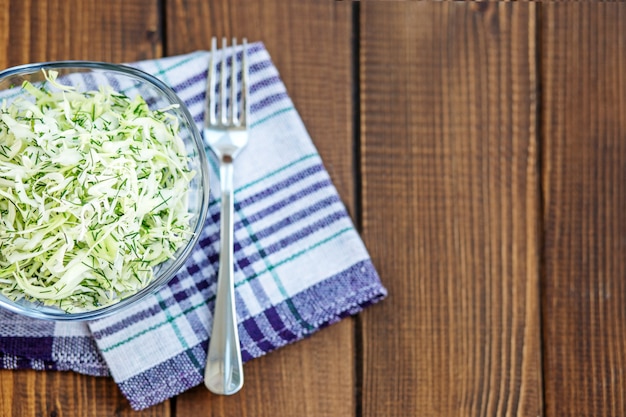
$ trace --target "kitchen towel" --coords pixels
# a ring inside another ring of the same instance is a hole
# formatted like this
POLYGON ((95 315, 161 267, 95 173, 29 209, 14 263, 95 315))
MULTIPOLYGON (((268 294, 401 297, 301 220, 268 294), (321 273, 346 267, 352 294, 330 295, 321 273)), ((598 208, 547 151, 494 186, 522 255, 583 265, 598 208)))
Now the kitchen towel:
MULTIPOLYGON (((247 361, 305 337, 384 298, 386 292, 363 244, 263 44, 255 42, 248 47, 250 75, 250 137, 248 145, 235 162, 235 267, 236 303, 243 361, 247 361)), ((187 263, 168 285, 144 301, 112 316, 86 323, 48 322, 19 316, 0 310, 0 366, 9 369, 71 370, 87 374, 112 376, 134 409, 142 409, 161 402, 203 382, 204 365, 212 322, 219 255, 219 169, 214 155, 207 149, 211 178, 211 193, 208 218, 199 240, 187 263)), ((200 130, 202 126, 209 52, 199 51, 190 54, 140 62, 131 65, 154 75, 171 86, 186 104, 200 130)))

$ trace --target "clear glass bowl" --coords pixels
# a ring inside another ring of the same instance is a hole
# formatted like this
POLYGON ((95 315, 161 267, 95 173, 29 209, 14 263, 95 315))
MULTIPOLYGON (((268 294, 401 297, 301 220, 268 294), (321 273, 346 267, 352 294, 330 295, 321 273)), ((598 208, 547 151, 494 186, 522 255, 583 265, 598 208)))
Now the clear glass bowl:
POLYGON ((201 136, 187 108, 170 87, 151 75, 128 66, 97 62, 83 61, 65 61, 30 64, 10 68, 0 72, 0 100, 5 100, 9 103, 16 98, 25 93, 21 87, 24 81, 28 81, 36 86, 45 81, 43 70, 53 70, 58 72, 58 79, 62 84, 73 85, 80 91, 96 90, 101 86, 109 86, 115 91, 121 92, 130 97, 141 95, 152 109, 162 109, 174 104, 179 106, 167 111, 178 119, 180 127, 179 133, 185 144, 190 161, 190 168, 196 172, 190 186, 189 210, 192 216, 190 225, 193 235, 175 254, 175 258, 167 261, 155 268, 155 277, 146 287, 114 304, 93 310, 68 314, 59 308, 46 306, 39 302, 32 302, 25 299, 14 301, 0 294, 0 306, 11 311, 28 316, 43 319, 73 321, 96 319, 115 313, 155 292, 173 278, 187 260, 198 240, 207 215, 209 194, 209 178, 207 161, 201 136))

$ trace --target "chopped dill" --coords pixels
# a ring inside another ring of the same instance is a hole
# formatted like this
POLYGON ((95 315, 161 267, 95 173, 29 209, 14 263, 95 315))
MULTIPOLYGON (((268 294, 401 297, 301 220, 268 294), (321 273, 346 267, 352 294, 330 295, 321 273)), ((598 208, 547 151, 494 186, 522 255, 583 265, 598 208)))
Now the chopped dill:
POLYGON ((144 99, 104 89, 82 93, 60 83, 54 71, 45 72, 47 81, 36 85, 26 82, 21 87, 31 98, 0 105, 0 161, 12 169, 0 169, 0 293, 15 300, 24 298, 72 312, 109 305, 139 290, 154 278, 154 267, 168 260, 192 233, 190 227, 191 214, 186 211, 190 177, 188 157, 177 152, 184 145, 166 110, 151 110, 144 99), (163 250, 154 250, 157 245, 163 250))

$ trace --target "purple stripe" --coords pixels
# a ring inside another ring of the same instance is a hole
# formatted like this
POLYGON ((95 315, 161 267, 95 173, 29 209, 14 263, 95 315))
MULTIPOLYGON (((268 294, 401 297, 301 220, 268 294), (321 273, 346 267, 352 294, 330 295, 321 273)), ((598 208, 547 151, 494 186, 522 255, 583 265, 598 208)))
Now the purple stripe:
MULTIPOLYGON (((364 260, 356 263, 343 271, 291 297, 290 301, 301 315, 303 320, 310 323, 317 323, 313 332, 334 323, 347 316, 356 314, 364 308, 381 300, 387 295, 387 291, 381 284, 377 273, 370 260, 364 260)), ((302 327, 296 319, 289 322, 270 320, 272 331, 266 326, 262 339, 259 333, 254 333, 257 339, 270 342, 276 349, 288 343, 302 338, 312 333, 309 329, 302 327), (284 338, 282 333, 287 330, 294 338, 284 338)), ((248 319, 248 321, 263 322, 266 318, 273 317, 293 317, 288 301, 284 301, 254 317, 248 319), (273 310, 268 317, 265 312, 273 310)), ((255 345, 242 347, 251 357, 255 357, 255 345)), ((239 324, 240 332, 248 331, 246 327, 239 324)), ((254 338, 249 338, 242 334, 242 339, 251 342, 254 338)), ((268 352, 262 348, 264 353, 268 352)))
MULTIPOLYGON (((202 71, 189 77, 175 85, 170 87, 176 92, 179 93, 199 82, 205 81, 208 75, 208 69, 203 69, 202 71)), ((280 82, 280 78, 276 75, 271 76, 266 78, 251 85, 249 89, 250 93, 253 93, 264 88, 280 82)), ((249 73, 253 74, 272 66, 271 60, 266 60, 254 64, 249 67, 249 73)), ((219 89, 219 83, 216 83, 215 88, 216 94, 219 89)), ((241 81, 241 73, 238 73, 237 79, 241 81)), ((205 92, 204 91, 200 96, 203 100, 205 96, 205 92)), ((226 81, 230 82, 230 76, 226 81)))
POLYGON ((317 173, 324 172, 323 167, 319 162, 300 171, 281 181, 274 184, 270 187, 237 202, 239 208, 244 208, 269 197, 280 191, 289 187, 317 173))
POLYGON ((241 327, 242 325, 246 332, 259 348, 265 352, 268 352, 276 348, 275 346, 268 341, 256 322, 255 318, 251 318, 244 321, 238 326, 241 327))
MULTIPOLYGON (((292 194, 282 200, 246 217, 246 225, 253 224, 290 205, 321 190, 332 186, 331 181, 327 179, 315 183, 292 194)), ((292 223, 302 219, 312 213, 336 203, 342 203, 337 194, 333 194, 319 201, 313 202, 306 208, 300 211, 292 213, 284 220, 292 223)), ((237 222, 237 225, 243 225, 243 222, 237 222)), ((239 226, 236 230, 240 228, 239 226)))
MULTIPOLYGON (((240 211, 273 195, 323 170, 321 164, 316 164, 296 173, 288 178, 273 185, 271 188, 265 189, 247 198, 235 202, 235 210, 240 211)), ((332 185, 329 180, 324 180, 291 195, 248 217, 248 222, 253 223, 261 220, 265 217, 270 215, 283 208, 288 204, 295 202, 321 189, 332 185)), ((219 223, 220 217, 220 206, 214 201, 209 208, 209 212, 210 218, 207 222, 219 223)), ((200 246, 209 246, 218 239, 219 233, 211 235, 202 236, 199 242, 200 246)), ((234 230, 237 231, 245 225, 238 220, 234 225, 234 230)))
MULTIPOLYGON (((288 95, 285 93, 279 93, 267 97, 263 99, 258 102, 251 104, 250 109, 251 115, 267 107, 277 104, 282 101, 289 99, 288 95)), ((193 115, 194 122, 198 124, 204 122, 204 111, 193 115)), ((204 100, 204 98, 200 99, 200 95, 198 95, 185 101, 185 103, 188 107, 191 104, 199 102, 204 100)), ((205 92, 200 94, 204 96, 205 92)))
POLYGON ((86 362, 93 365, 107 366, 106 365, 97 347, 95 340, 86 334, 81 336, 55 336, 53 346, 52 358, 66 362, 86 362))
MULTIPOLYGON (((208 335, 206 325, 206 319, 202 316, 198 314, 199 312, 195 309, 188 311, 185 315, 185 320, 187 321, 187 325, 191 328, 192 332, 197 336, 198 340, 207 340, 206 345, 208 348, 208 335)), ((181 306, 181 310, 185 311, 191 307, 191 302, 186 302, 181 306)), ((206 308, 213 312, 215 308, 215 303, 213 302, 207 304, 206 308)))
POLYGON ((37 338, 40 337, 54 336, 55 328, 55 323, 51 321, 39 320, 35 320, 4 309, 0 309, 0 343, 4 337, 20 336, 37 338))
POLYGON ((119 83, 118 78, 113 75, 109 74, 110 73, 105 73, 105 77, 111 86, 115 91, 120 91, 121 89, 121 87, 119 83))
POLYGON ((176 92, 179 93, 192 86, 196 83, 201 82, 205 80, 207 76, 208 70, 205 70, 186 79, 178 84, 170 87, 176 92))
MULTIPOLYGON (((308 217, 340 201, 337 196, 332 196, 319 201, 304 209, 294 213, 267 227, 259 230, 254 233, 256 240, 268 237, 291 225, 308 217)), ((235 242, 235 252, 252 244, 253 240, 250 238, 245 238, 235 242)), ((303 196, 307 195, 316 190, 323 187, 324 183, 317 183, 307 189, 303 190, 303 196)), ((253 222, 246 222, 247 226, 253 222)))
POLYGON ((203 362, 206 356, 204 344, 199 344, 125 381, 117 381, 121 391, 128 399, 133 409, 138 410, 157 404, 186 390, 199 384, 203 381, 202 370, 196 367, 190 357, 196 357, 198 361, 203 362), (146 381, 159 381, 159 384, 146 384, 146 381))
POLYGON ((56 362, 51 360, 31 359, 22 357, 17 355, 7 354, 0 352, 0 369, 20 370, 25 369, 30 369, 54 371, 59 369, 56 362))
POLYGON ((256 103, 252 103, 250 106, 251 113, 257 112, 267 107, 275 104, 281 101, 289 98, 286 92, 283 92, 271 95, 270 95, 256 103))
MULTIPOLYGON (((269 88, 275 84, 280 82, 280 78, 276 76, 272 76, 265 79, 259 81, 255 83, 250 86, 250 93, 252 94, 261 91, 265 88, 269 88)), ((203 102, 206 98, 206 91, 202 91, 190 97, 185 100, 184 101, 187 106, 189 106, 198 102, 203 102)), ((176 93, 179 94, 187 88, 185 87, 191 87, 191 85, 187 84, 187 81, 185 81, 173 88, 176 93)), ((201 79, 206 76, 206 71, 204 73, 197 75, 201 79)), ((240 101, 241 97, 240 93, 238 93, 237 100, 240 101)), ((216 92, 217 94, 218 85, 216 85, 216 92)), ((198 82, 201 80, 197 80, 193 82, 198 82)))
POLYGON ((96 331, 92 331, 92 336, 97 339, 101 339, 121 331, 130 326, 146 319, 148 319, 162 313, 166 309, 178 304, 205 289, 209 287, 209 281, 205 279, 197 280, 193 280, 194 285, 192 287, 179 289, 178 291, 174 291, 172 287, 176 286, 176 281, 186 274, 184 268, 181 273, 177 274, 167 285, 172 291, 172 295, 164 298, 158 303, 141 310, 118 321, 107 327, 96 331))
MULTIPOLYGON (((241 246, 235 243, 235 266, 242 270, 248 267, 263 258, 278 252, 286 247, 299 241, 324 228, 328 227, 342 219, 349 218, 348 214, 342 209, 327 216, 310 225, 303 228, 273 244, 263 247, 253 254, 249 255, 245 255, 241 246), (244 255, 241 255, 243 251, 244 255)), ((196 250, 204 249, 203 254, 206 258, 208 263, 213 264, 216 271, 219 260, 219 253, 217 249, 212 246, 196 250)), ((255 274, 251 279, 255 279, 259 274, 255 274)), ((242 285, 246 280, 237 284, 237 286, 242 285)))
POLYGON ((249 72, 252 74, 268 68, 272 66, 272 62, 269 58, 268 60, 260 61, 249 66, 249 72))
POLYGON ((264 44, 261 42, 256 42, 248 46, 248 56, 252 55, 252 54, 262 50, 265 50, 264 44))
POLYGON ((52 348, 54 340, 54 337, 51 336, 47 337, 6 337, 0 338, 0 351, 7 354, 18 355, 21 357, 31 359, 52 360, 52 348))
MULTIPOLYGON (((163 309, 160 305, 156 304, 130 315, 108 327, 97 331, 92 331, 92 336, 97 339, 105 337, 122 330, 136 323, 162 313, 163 309)), ((173 305, 175 301, 173 297, 170 297, 162 302, 169 306, 173 305)))
POLYGON ((342 219, 349 218, 347 214, 344 210, 340 210, 312 224, 307 226, 292 234, 271 245, 265 246, 258 252, 247 257, 250 263, 253 263, 268 255, 276 253, 285 248, 324 228, 325 228, 342 219))
MULTIPOLYGON (((176 276, 175 278, 184 278, 189 284, 189 282, 193 283, 193 286, 189 286, 183 287, 179 285, 172 285, 172 280, 168 285, 174 297, 179 303, 188 299, 197 293, 200 293, 210 287, 211 283, 208 279, 193 280, 189 281, 187 279, 194 276, 188 272, 186 268, 183 268, 176 276)), ((205 267, 209 265, 208 259, 200 261, 201 267, 205 267)), ((200 271, 200 267, 196 273, 196 274, 200 271)), ((197 263, 192 265, 198 265, 197 263)))
MULTIPOLYGON (((280 83, 280 78, 277 76, 270 76, 272 77, 265 78, 255 83, 250 86, 250 94, 253 94, 266 88, 268 88, 276 84, 280 83)), ((192 86, 192 82, 194 83, 199 82, 206 78, 207 72, 205 71, 183 82, 172 88, 178 95, 187 88, 192 86)), ((185 100, 185 104, 189 106, 189 103, 196 103, 200 101, 204 101, 206 97, 206 91, 201 91, 201 92, 185 100)), ((241 94, 237 94, 238 101, 241 100, 241 94)), ((219 87, 216 83, 215 89, 216 94, 219 87)))
POLYGON ((242 356, 248 360, 259 356, 293 341, 300 339, 310 334, 311 330, 300 325, 299 320, 284 320, 288 317, 293 317, 290 307, 294 306, 302 315, 302 319, 308 322, 317 323, 315 331, 348 316, 361 311, 362 307, 378 301, 386 295, 386 291, 382 286, 371 262, 368 260, 357 263, 338 274, 323 281, 264 311, 240 324, 239 328, 242 342, 242 356), (286 333, 292 336, 285 337, 286 333))
POLYGON ((109 367, 105 364, 92 363, 84 362, 69 362, 61 361, 56 363, 55 361, 56 369, 66 371, 73 371, 84 374, 94 376, 110 376, 109 367))
MULTIPOLYGON (((153 317, 158 314, 162 313, 163 309, 162 306, 168 308, 187 299, 193 295, 204 290, 209 287, 210 283, 207 279, 192 280, 193 286, 189 287, 182 287, 180 283, 184 282, 188 283, 187 278, 199 272, 200 268, 198 264, 192 263, 191 257, 186 265, 190 265, 180 271, 167 285, 172 292, 171 296, 163 298, 160 304, 152 305, 148 308, 141 310, 136 313, 127 316, 123 319, 105 328, 92 332, 93 337, 99 339, 109 336, 130 326, 143 320, 153 317)), ((208 264, 208 260, 201 262, 208 264)))
MULTIPOLYGON (((288 205, 292 204, 303 198, 307 197, 316 192, 324 188, 330 187, 333 184, 328 180, 323 180, 292 194, 284 199, 261 210, 251 215, 247 216, 247 224, 252 224, 263 219, 276 212, 288 205)), ((317 208, 321 205, 327 206, 336 203, 340 202, 339 196, 333 194, 328 197, 313 204, 308 208, 296 213, 294 213, 288 218, 295 219, 300 219, 299 214, 311 209, 312 208, 317 208)), ((236 222, 237 227, 235 231, 243 227, 243 222, 236 222)))
MULTIPOLYGON (((204 80, 207 76, 208 70, 204 69, 203 71, 190 77, 176 85, 170 87, 177 92, 182 90, 190 84, 204 80)), ((272 63, 270 58, 253 65, 249 66, 250 73, 254 73, 273 64, 272 63)), ((264 46, 258 42, 248 47, 248 57, 251 57, 255 55, 259 52, 265 50, 264 46)), ((147 72, 146 70, 147 62, 140 61, 129 64, 129 65, 147 72)), ((238 61, 240 61, 242 53, 240 51, 237 55, 238 61)), ((188 56, 184 55, 180 57, 184 59, 188 56)))
MULTIPOLYGON (((251 265, 263 258, 267 257, 268 255, 276 253, 285 248, 307 237, 323 228, 327 227, 345 218, 349 218, 347 214, 344 210, 340 210, 321 219, 314 223, 309 225, 271 245, 265 246, 253 254, 249 255, 243 255, 244 262, 236 258, 237 266, 242 265, 246 266, 251 265)), ((207 256, 209 262, 217 266, 219 259, 219 253, 211 247, 207 256)), ((234 257, 239 258, 242 252, 241 247, 235 244, 236 251, 234 257)))
POLYGON ((280 77, 275 75, 276 76, 271 76, 262 80, 251 85, 249 90, 250 94, 256 93, 257 91, 261 91, 262 89, 267 88, 273 86, 273 85, 281 82, 280 77))
MULTIPOLYGON (((319 211, 327 208, 334 203, 340 200, 332 197, 320 201, 319 204, 314 204, 300 211, 294 213, 290 216, 254 233, 254 238, 248 237, 234 242, 234 252, 236 265, 241 269, 245 268, 252 264, 259 259, 254 256, 250 257, 245 255, 244 249, 252 245, 255 241, 266 238, 297 222, 302 220, 314 214, 319 211)), ((219 253, 212 243, 219 237, 219 231, 217 231, 207 240, 202 239, 200 246, 204 251, 207 257, 208 262, 216 265, 219 259, 219 253), (212 242, 208 245, 204 245, 203 242, 212 242)), ((341 218, 347 217, 347 214, 343 208, 336 212, 343 214, 335 219, 333 219, 334 214, 325 218, 302 230, 308 230, 314 227, 323 227, 341 218)), ((250 223, 241 221, 236 223, 249 225, 250 223)), ((302 237, 291 240, 291 243, 296 242, 302 237)), ((262 253, 266 254, 275 252, 266 250, 262 253)), ((308 235, 316 230, 310 230, 310 233, 306 233, 303 237, 308 235)), ((277 244, 286 244, 284 239, 277 244)))
POLYGON ((85 83, 85 88, 92 91, 94 90, 98 91, 98 83, 96 82, 94 77, 92 73, 87 72, 82 74, 82 78, 84 83, 85 83))
POLYGON ((387 291, 382 285, 379 277, 371 261, 367 259, 356 263, 342 272, 311 287, 302 292, 291 297, 291 301, 298 309, 303 319, 310 323, 332 323, 343 317, 345 312, 356 314, 366 305, 370 305, 383 299, 387 295, 387 291), (324 304, 318 301, 324 299, 324 304))
POLYGON ((250 361, 248 360, 254 359, 254 356, 248 352, 245 348, 242 348, 241 352, 242 356, 242 361, 245 362, 250 361))
POLYGON ((286 326, 280 315, 275 307, 271 306, 265 310, 264 313, 265 316, 272 327, 282 339, 288 342, 297 339, 296 335, 289 330, 286 326))

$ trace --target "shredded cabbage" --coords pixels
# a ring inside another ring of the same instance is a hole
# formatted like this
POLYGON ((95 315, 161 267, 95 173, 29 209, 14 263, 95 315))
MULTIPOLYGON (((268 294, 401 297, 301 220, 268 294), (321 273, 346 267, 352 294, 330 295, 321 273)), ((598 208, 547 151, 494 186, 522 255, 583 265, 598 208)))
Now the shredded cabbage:
POLYGON ((57 306, 67 312, 90 310, 112 304, 144 287, 154 278, 156 266, 169 259, 189 239, 191 215, 188 210, 189 184, 195 173, 189 169, 189 161, 176 119, 164 109, 152 111, 140 95, 132 99, 108 88, 83 93, 59 83, 55 71, 45 73, 50 89, 25 82, 22 87, 30 97, 17 99, 8 106, 5 100, 0 107, 0 292, 15 301, 23 298, 57 306))

